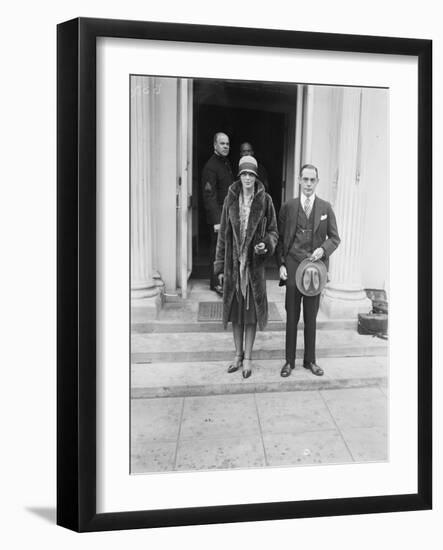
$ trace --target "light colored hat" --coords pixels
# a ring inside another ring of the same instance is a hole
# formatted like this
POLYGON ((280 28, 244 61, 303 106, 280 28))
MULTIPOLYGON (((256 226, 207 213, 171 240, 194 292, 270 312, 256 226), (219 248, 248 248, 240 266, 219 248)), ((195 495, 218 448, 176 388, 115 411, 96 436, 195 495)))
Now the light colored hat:
POLYGON ((296 271, 295 278, 297 288, 304 296, 314 296, 320 294, 324 287, 327 281, 327 270, 325 264, 320 260, 312 261, 307 258, 300 263, 296 271))
POLYGON ((251 156, 248 155, 242 156, 239 161, 239 168, 238 175, 239 175, 244 172, 251 172, 257 176, 258 168, 257 162, 255 158, 251 156))

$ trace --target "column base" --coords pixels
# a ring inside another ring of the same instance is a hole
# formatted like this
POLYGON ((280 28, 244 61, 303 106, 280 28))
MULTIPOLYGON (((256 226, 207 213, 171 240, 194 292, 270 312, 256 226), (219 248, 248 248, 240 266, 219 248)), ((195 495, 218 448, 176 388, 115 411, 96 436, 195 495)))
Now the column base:
POLYGON ((353 288, 345 288, 333 285, 327 285, 321 301, 320 309, 328 318, 335 319, 357 319, 358 313, 367 313, 371 311, 372 307, 372 303, 363 289, 353 288))
POLYGON ((157 319, 164 303, 164 286, 155 286, 148 289, 131 289, 131 323, 140 323, 157 319))
POLYGON ((163 294, 165 290, 165 284, 160 275, 157 271, 154 270, 153 273, 153 278, 152 276, 153 283, 158 289, 161 294, 163 294))

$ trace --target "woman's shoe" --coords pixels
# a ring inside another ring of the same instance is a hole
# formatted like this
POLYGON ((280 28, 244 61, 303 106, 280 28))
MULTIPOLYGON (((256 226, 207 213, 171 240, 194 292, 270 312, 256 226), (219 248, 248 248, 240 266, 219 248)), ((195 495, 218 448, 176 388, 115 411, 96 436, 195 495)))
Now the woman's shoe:
POLYGON ((236 354, 233 363, 228 367, 227 372, 230 373, 236 372, 241 367, 243 362, 244 355, 243 353, 241 354, 236 354))
POLYGON ((242 374, 243 378, 245 379, 251 376, 252 372, 251 364, 252 365, 251 359, 247 359, 245 358, 243 363, 243 367, 242 374))

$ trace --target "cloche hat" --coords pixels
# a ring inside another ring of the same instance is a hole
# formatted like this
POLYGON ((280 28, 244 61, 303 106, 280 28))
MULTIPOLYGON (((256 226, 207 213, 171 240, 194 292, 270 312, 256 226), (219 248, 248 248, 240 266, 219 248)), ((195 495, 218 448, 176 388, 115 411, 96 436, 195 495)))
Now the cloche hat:
POLYGON ((239 166, 238 175, 240 176, 241 173, 246 172, 251 172, 257 176, 258 174, 258 165, 256 160, 254 157, 247 155, 244 156, 239 159, 239 166))

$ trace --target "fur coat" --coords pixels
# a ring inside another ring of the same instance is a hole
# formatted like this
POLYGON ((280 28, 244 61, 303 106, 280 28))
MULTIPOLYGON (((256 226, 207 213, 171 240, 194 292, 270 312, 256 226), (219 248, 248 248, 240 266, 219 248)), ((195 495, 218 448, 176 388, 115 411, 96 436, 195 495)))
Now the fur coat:
MULTIPOLYGON (((266 193, 263 185, 260 181, 256 180, 254 197, 252 203, 246 232, 245 243, 248 251, 247 256, 247 265, 249 269, 252 293, 254 301, 258 325, 261 331, 265 328, 268 318, 268 306, 266 290, 265 265, 265 259, 273 254, 278 240, 277 222, 274 208, 271 197, 266 193), (254 251, 254 247, 261 240, 266 244, 267 254, 257 255, 254 251), (266 225, 263 240, 259 234, 263 226, 263 218, 266 218, 266 225)), ((230 186, 224 202, 219 231, 214 266, 215 275, 224 274, 223 293, 223 323, 226 329, 233 300, 237 288, 239 288, 239 271, 238 267, 240 247, 240 224, 239 197, 242 187, 240 179, 230 186)))

